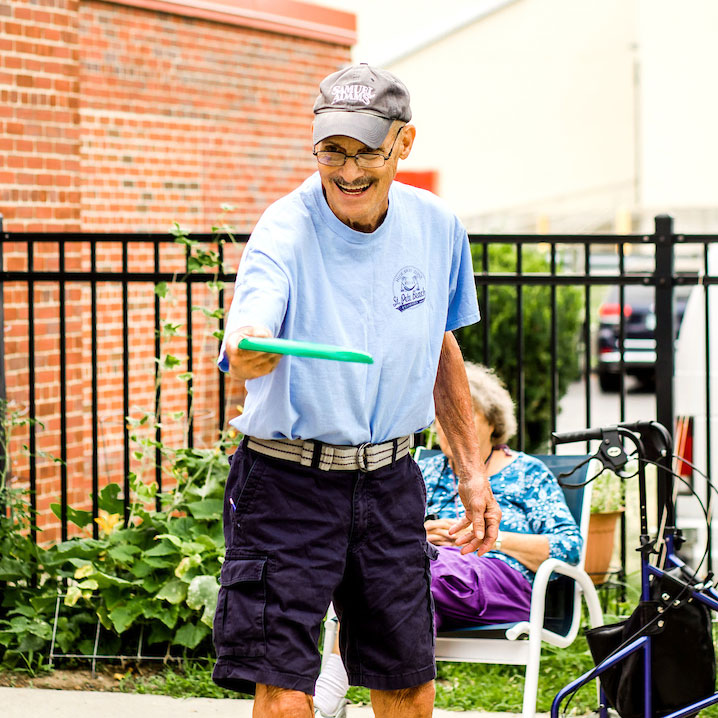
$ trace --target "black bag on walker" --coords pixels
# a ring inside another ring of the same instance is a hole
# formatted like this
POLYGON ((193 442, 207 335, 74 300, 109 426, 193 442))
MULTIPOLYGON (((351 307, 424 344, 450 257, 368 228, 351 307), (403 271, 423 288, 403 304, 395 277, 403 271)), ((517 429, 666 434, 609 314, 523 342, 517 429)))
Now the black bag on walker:
MULTIPOLYGON (((654 716, 666 714, 713 694, 715 690, 716 670, 710 611, 705 605, 692 598, 685 582, 668 576, 662 576, 651 583, 651 601, 642 601, 628 619, 619 623, 587 629, 586 638, 596 666, 626 642, 644 635, 651 635, 652 704, 654 716)), ((623 718, 644 718, 644 656, 642 647, 601 674, 600 679, 608 704, 623 718)))

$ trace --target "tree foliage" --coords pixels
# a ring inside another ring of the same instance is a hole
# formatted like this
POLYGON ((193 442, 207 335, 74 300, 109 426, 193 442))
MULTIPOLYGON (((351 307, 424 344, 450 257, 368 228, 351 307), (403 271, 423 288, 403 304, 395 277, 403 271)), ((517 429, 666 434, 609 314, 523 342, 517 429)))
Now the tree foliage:
MULTIPOLYGON (((480 284, 478 289, 483 321, 488 323, 488 347, 484 341, 484 329, 481 323, 461 330, 456 334, 465 359, 491 366, 503 380, 516 403, 523 405, 524 451, 538 452, 546 449, 551 429, 552 357, 552 287, 527 284, 517 289, 520 278, 518 274, 514 283, 491 283, 488 288, 488 303, 483 302, 484 293, 480 284), (524 394, 520 396, 519 371, 523 371, 524 394), (523 348, 523 363, 519 366, 519 340, 523 348), (519 321, 519 297, 521 304, 521 321, 519 321)), ((569 384, 579 377, 580 337, 583 297, 578 286, 556 286, 556 368, 557 402, 565 393, 569 384)), ((515 275, 517 270, 517 249, 511 245, 493 244, 488 247, 488 274, 515 275)), ((521 258, 521 275, 544 274, 550 272, 550 259, 545 253, 534 247, 523 247, 521 258)), ((475 270, 483 270, 483 247, 472 245, 475 270)))

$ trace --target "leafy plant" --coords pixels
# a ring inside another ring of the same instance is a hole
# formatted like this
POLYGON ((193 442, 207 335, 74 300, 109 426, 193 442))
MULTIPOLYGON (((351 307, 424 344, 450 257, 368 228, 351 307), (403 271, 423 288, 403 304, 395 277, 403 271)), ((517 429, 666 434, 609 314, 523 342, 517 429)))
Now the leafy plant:
MULTIPOLYGON (((104 629, 117 639, 115 651, 129 652, 140 642, 147 646, 164 646, 167 655, 178 648, 185 656, 210 652, 210 636, 219 587, 218 577, 224 553, 222 518, 224 484, 227 473, 226 451, 234 444, 231 433, 224 433, 210 449, 169 446, 154 437, 163 413, 160 406, 136 418, 126 417, 136 449, 134 455, 140 468, 129 476, 130 497, 120 497, 120 486, 110 483, 98 496, 100 539, 76 538, 60 543, 51 549, 44 568, 55 570, 69 581, 63 606, 94 613, 104 629), (155 474, 157 454, 167 484, 175 487, 161 495, 156 482, 142 478, 145 471, 155 474), (122 522, 126 501, 130 501, 127 521, 122 522)), ((176 242, 186 247, 188 273, 211 272, 221 269, 219 254, 191 238, 176 224, 172 231, 176 242)), ((157 359, 156 387, 160 387, 164 372, 174 370, 182 361, 165 350, 168 344, 182 330, 182 322, 165 318, 160 330, 161 354, 157 359)), ((68 510, 69 520, 82 529, 94 520, 90 512, 68 510)), ((172 308, 174 283, 157 285, 156 294, 172 308)), ((191 307, 216 322, 224 316, 222 308, 191 307)), ((59 631, 56 639, 62 651, 78 636, 59 631)), ((193 379, 190 371, 176 375, 178 381, 189 382, 193 379)), ((215 291, 221 286, 219 282, 208 282, 215 291)), ((60 505, 52 505, 53 511, 59 516, 60 505)), ((190 416, 181 416, 189 427, 190 416)), ((212 335, 222 338, 217 330, 212 335)))
MULTIPOLYGON (((609 513, 623 510, 625 503, 624 489, 620 477, 612 471, 608 469, 604 469, 592 483, 591 504, 591 513, 609 513)), ((627 473, 632 473, 629 469, 627 473)))
MULTIPOLYGON (((104 629, 118 636, 136 640, 139 629, 147 645, 165 644, 169 655, 172 645, 193 651, 209 638, 219 588, 217 578, 225 548, 221 524, 223 485, 226 474, 226 457, 219 447, 204 450, 183 448, 173 451, 162 446, 162 452, 173 452, 172 470, 178 485, 162 497, 162 510, 146 507, 156 499, 157 485, 133 477, 131 485, 134 499, 130 509, 130 522, 125 528, 118 520, 123 508, 118 485, 111 484, 103 489, 98 499, 104 527, 100 539, 74 538, 51 547, 44 567, 70 579, 63 602, 65 606, 94 612, 104 629)), ((70 520, 82 529, 93 519, 85 512, 72 512, 70 520)), ((57 640, 62 652, 78 637, 59 630, 57 640)))
MULTIPOLYGON (((519 368, 524 375, 524 399, 525 451, 539 453, 546 448, 551 427, 552 386, 551 375, 551 287, 526 284, 521 290, 522 316, 520 323, 517 308, 517 288, 508 284, 496 284, 488 288, 488 305, 481 307, 483 321, 488 322, 488 346, 484 346, 484 330, 480 324, 462 329, 456 334, 465 359, 489 364, 502 379, 515 401, 519 401, 519 368), (517 331, 523 338, 523 365, 518 367, 517 331)), ((557 350, 556 355, 557 401, 565 394, 569 384, 579 376, 579 345, 583 299, 579 287, 559 285, 556 289, 556 304, 557 350)), ((493 244, 488 246, 488 269, 489 273, 514 274, 517 268, 517 250, 521 252, 521 274, 546 273, 550 270, 550 258, 534 247, 524 247, 521 251, 509 245, 493 244)), ((475 268, 483 267, 480 246, 471 245, 475 268)), ((481 305, 483 292, 479 289, 479 300, 481 305)))
MULTIPOLYGON (((0 591, 2 598, 0 605, 0 659, 4 665, 22 670, 34 671, 42 661, 41 650, 50 636, 51 626, 45 619, 44 604, 38 588, 38 577, 45 553, 33 540, 32 531, 35 527, 27 490, 13 485, 12 477, 10 448, 14 431, 32 424, 42 425, 38 422, 30 420, 16 404, 0 398, 0 591)), ((23 446, 22 451, 28 452, 27 446, 23 446)))
MULTIPOLYGON (((185 655, 210 653, 209 639, 219 585, 217 579, 224 551, 221 517, 223 484, 226 473, 226 458, 218 449, 178 449, 172 467, 179 477, 177 487, 163 497, 166 509, 146 509, 146 503, 154 499, 156 487, 134 480, 132 487, 136 498, 131 507, 132 523, 125 528, 118 519, 124 507, 117 484, 105 486, 98 498, 103 528, 100 539, 77 537, 43 549, 26 538, 5 530, 1 540, 0 576, 5 582, 0 625, 0 645, 5 646, 4 665, 36 671, 51 641, 55 606, 59 592, 63 599, 55 634, 57 652, 92 653, 97 620, 109 635, 104 653, 135 654, 139 640, 149 647, 161 645, 168 657, 175 646, 185 655)), ((89 512, 69 511, 70 521, 83 529, 93 520, 89 512)))

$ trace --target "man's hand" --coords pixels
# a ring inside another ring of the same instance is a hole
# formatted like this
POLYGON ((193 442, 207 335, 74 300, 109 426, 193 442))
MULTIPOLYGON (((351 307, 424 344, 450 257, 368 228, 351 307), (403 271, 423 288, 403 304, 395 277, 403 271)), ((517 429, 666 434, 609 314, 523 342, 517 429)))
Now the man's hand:
POLYGON ((461 553, 465 554, 475 551, 481 556, 492 548, 498 535, 501 511, 492 493, 489 481, 484 472, 474 474, 471 478, 459 479, 459 495, 466 510, 465 516, 450 527, 449 534, 453 536, 468 527, 469 531, 460 535, 455 538, 455 544, 462 547, 461 553))
POLYGON ((256 326, 246 326, 232 332, 227 338, 225 350, 229 361, 229 373, 234 379, 244 380, 256 378, 268 374, 275 369, 281 358, 279 354, 238 349, 238 345, 242 338, 251 336, 268 338, 272 336, 271 332, 266 327, 256 326))
POLYGON ((457 342, 451 332, 446 332, 443 340, 434 392, 437 417, 446 436, 453 456, 454 470, 459 480, 459 495, 466 512, 465 516, 450 528, 449 533, 453 536, 470 526, 470 532, 456 537, 456 545, 462 546, 462 554, 477 551, 481 555, 491 549, 498 535, 501 512, 492 492, 484 464, 480 455, 477 431, 474 421, 474 409, 462 356, 457 342))

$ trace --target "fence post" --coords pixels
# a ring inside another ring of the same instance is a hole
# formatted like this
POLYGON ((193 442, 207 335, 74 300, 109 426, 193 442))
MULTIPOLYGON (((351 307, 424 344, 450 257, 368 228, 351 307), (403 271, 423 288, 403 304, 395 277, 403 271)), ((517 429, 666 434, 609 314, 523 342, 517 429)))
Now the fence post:
MULTIPOLYGON (((5 375, 4 352, 4 283, 0 280, 0 400, 5 400, 6 396, 6 382, 5 375)), ((0 237, 0 272, 4 271, 4 257, 3 253, 4 245, 3 237, 0 237)), ((0 235, 3 235, 3 215, 0 213, 0 235)), ((4 458, 0 456, 0 462, 4 458)))
MULTIPOLYGON (((4 343, 4 282, 0 279, 0 403, 2 403, 0 410, 0 433, 2 440, 0 443, 0 447, 5 445, 5 436, 4 438, 6 411, 6 387, 5 366, 4 343)), ((7 458, 1 447, 0 450, 0 476, 4 475, 7 466, 6 464, 7 458)), ((4 242, 1 236, 0 237, 0 274, 4 269, 4 254, 3 256, 4 242)), ((3 499, 5 497, 0 496, 0 510, 4 511, 5 505, 3 499)), ((0 213, 0 235, 3 233, 3 217, 0 213)))
MULTIPOLYGON (((656 418, 669 432, 673 437, 674 429, 674 360, 675 326, 673 303, 673 281, 675 236, 673 232, 673 218, 667 215, 657 215, 655 219, 655 263, 654 278, 655 282, 656 352, 655 377, 656 393, 656 418)), ((671 456, 659 460, 660 464, 666 468, 665 472, 659 470, 659 477, 662 473, 666 480, 659 480, 657 489, 658 509, 658 521, 660 526, 661 512, 672 492, 672 481, 669 472, 671 468, 671 456)), ((675 525, 675 512, 671 510, 668 519, 669 525, 675 525)))

